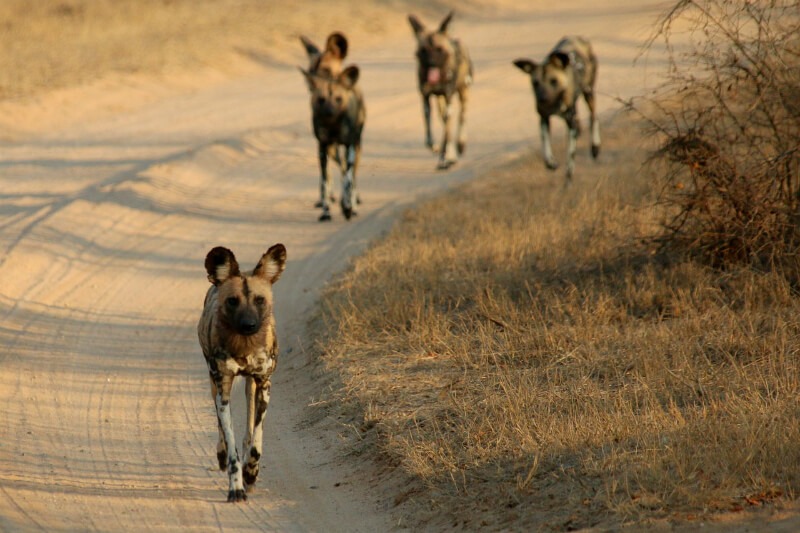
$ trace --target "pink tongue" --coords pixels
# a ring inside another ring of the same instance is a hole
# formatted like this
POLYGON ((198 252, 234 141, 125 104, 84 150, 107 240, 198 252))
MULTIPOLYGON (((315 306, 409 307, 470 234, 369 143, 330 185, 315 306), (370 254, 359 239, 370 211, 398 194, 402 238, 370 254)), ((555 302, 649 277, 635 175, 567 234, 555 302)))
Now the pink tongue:
POLYGON ((438 83, 440 80, 440 70, 437 68, 431 68, 428 70, 427 81, 430 83, 438 83))

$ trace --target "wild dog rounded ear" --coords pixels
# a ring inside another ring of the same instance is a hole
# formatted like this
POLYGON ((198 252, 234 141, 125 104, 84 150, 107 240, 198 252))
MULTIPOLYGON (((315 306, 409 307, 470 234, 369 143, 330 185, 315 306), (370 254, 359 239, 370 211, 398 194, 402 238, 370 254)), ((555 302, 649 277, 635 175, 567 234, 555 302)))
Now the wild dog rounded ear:
POLYGON ((329 51, 341 59, 345 59, 348 51, 348 42, 346 37, 341 32, 333 32, 328 37, 326 43, 326 50, 329 51))
POLYGON ((287 256, 285 245, 278 243, 269 248, 259 261, 254 270, 253 274, 266 279, 271 283, 275 283, 279 278, 284 269, 287 256))
POLYGON ((320 49, 313 43, 310 39, 303 35, 299 37, 303 45, 310 60, 315 60, 321 53, 320 49))
POLYGON ((346 87, 350 88, 354 86, 358 80, 360 72, 358 67, 354 65, 351 65, 344 70, 339 76, 339 82, 343 84, 346 87))
POLYGON ((447 33, 448 26, 451 21, 453 16, 454 16, 454 11, 451 11, 442 21, 440 24, 439 28, 439 32, 443 33, 447 33))
POLYGON ((550 54, 549 59, 549 63, 559 68, 564 68, 569 65, 570 61, 569 55, 559 51, 557 51, 550 54))
POLYGON ((523 71, 529 74, 533 73, 537 66, 536 63, 528 59, 518 59, 512 62, 514 65, 523 71))
POLYGON ((419 37, 426 30, 423 24, 414 14, 409 14, 408 17, 409 22, 415 34, 419 37))
POLYGON ((231 277, 240 275, 239 265, 233 253, 228 249, 224 247, 218 246, 209 251, 205 260, 205 267, 208 274, 208 280, 215 285, 219 285, 231 277))

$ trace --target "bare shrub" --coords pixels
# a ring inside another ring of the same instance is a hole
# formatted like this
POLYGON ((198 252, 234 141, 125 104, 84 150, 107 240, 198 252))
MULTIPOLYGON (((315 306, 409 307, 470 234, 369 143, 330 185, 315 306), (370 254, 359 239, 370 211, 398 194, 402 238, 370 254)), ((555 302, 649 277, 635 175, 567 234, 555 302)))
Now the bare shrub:
POLYGON ((798 218, 800 203, 800 40, 800 5, 797 1, 680 0, 662 17, 648 47, 663 39, 669 51, 670 66, 666 82, 651 96, 630 105, 646 117, 660 145, 651 160, 663 165, 664 180, 661 201, 668 213, 659 240, 663 245, 696 255, 718 266, 735 262, 770 267, 787 264, 786 259, 796 258, 800 241, 798 218))

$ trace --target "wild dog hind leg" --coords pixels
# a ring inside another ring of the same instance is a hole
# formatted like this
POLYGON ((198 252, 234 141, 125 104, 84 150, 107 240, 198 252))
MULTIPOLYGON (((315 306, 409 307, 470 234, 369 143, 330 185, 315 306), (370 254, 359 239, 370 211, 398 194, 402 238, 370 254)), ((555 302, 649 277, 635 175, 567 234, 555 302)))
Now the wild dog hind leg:
POLYGON ((460 105, 459 112, 459 117, 457 137, 457 152, 459 156, 464 154, 466 142, 467 137, 465 128, 466 116, 466 109, 468 101, 468 87, 464 87, 458 92, 460 105))
POLYGON ((583 94, 590 111, 591 143, 591 153, 593 158, 596 159, 599 154, 601 142, 599 121, 597 120, 595 108, 595 99, 593 91, 588 91, 583 94))

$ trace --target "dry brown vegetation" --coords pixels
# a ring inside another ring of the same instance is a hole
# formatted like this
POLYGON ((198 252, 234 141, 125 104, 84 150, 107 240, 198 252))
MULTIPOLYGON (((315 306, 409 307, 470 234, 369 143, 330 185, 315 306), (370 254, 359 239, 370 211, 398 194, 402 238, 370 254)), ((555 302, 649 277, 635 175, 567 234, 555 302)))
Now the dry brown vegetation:
POLYGON ((662 165, 662 203, 671 210, 660 242, 674 250, 686 252, 716 265, 735 262, 786 270, 791 277, 797 278, 797 257, 800 246, 797 215, 800 208, 800 105, 797 93, 800 82, 800 7, 796 0, 737 2, 714 0, 681 0, 662 18, 651 41, 664 40, 671 52, 667 82, 653 95, 632 105, 648 118, 652 133, 662 144, 652 159, 662 165), (673 48, 675 38, 682 44, 673 48))
POLYGON ((387 238, 375 246, 327 293, 323 316, 329 333, 322 344, 326 363, 344 377, 345 397, 355 409, 353 429, 379 450, 379 457, 408 477, 409 489, 395 502, 404 506, 405 523, 413 526, 553 530, 692 521, 788 502, 800 491, 800 312, 792 272, 796 271, 798 158, 796 11, 789 13, 789 3, 719 2, 678 2, 657 32, 668 37, 680 16, 690 12, 689 29, 700 32, 700 46, 689 52, 701 72, 672 67, 670 82, 651 104, 660 111, 647 116, 665 166, 640 167, 612 147, 638 144, 620 131, 640 128, 627 123, 605 129, 616 137, 595 179, 587 179, 564 191, 527 159, 411 210, 387 238))
MULTIPOLYGON (((648 177, 635 162, 618 159, 611 148, 595 179, 585 179, 566 191, 529 158, 410 211, 386 239, 373 247, 325 297, 324 316, 330 336, 324 341, 324 361, 343 376, 347 401, 358 413, 350 428, 378 448, 382 459, 408 476, 409 490, 396 501, 406 506, 406 525, 566 529, 643 522, 658 519, 690 520, 718 511, 738 511, 784 497, 792 499, 800 488, 800 385, 798 363, 800 325, 796 295, 782 276, 739 268, 722 273, 692 262, 671 262, 651 253, 639 240, 659 222, 648 177)), ((619 127, 607 128, 607 146, 625 146, 619 127)))

